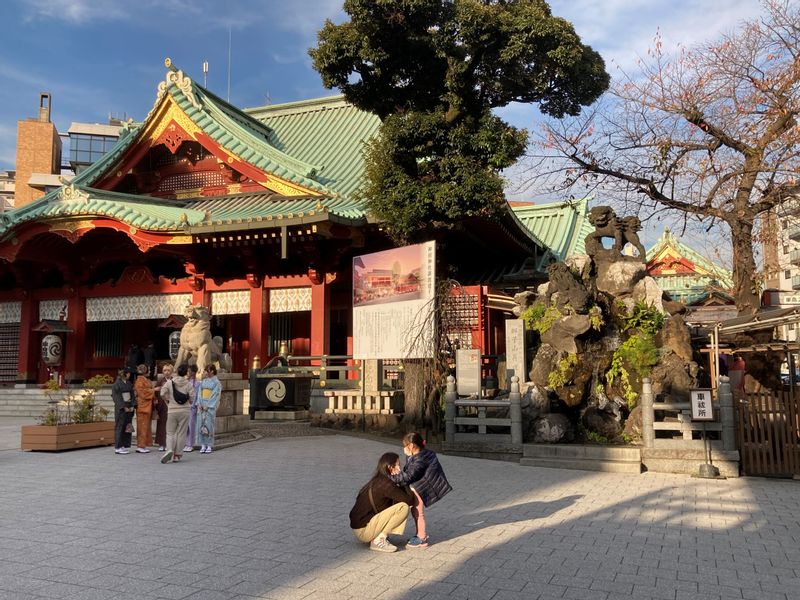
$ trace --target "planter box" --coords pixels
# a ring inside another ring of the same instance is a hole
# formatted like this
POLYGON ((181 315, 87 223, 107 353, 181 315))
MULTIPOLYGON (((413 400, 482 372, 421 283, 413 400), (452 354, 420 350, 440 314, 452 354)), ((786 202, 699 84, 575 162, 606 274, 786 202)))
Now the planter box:
POLYGON ((33 450, 56 451, 71 449, 113 445, 114 441, 114 421, 103 421, 99 422, 50 426, 38 425, 21 426, 21 450, 33 450))

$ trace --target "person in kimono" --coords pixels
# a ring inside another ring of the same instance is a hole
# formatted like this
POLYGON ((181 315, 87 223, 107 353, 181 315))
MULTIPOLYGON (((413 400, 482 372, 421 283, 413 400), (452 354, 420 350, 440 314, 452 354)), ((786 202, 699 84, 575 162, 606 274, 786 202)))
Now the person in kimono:
POLYGON ((156 426, 155 443, 159 446, 159 451, 164 452, 166 448, 168 409, 167 403, 160 398, 160 391, 163 385, 172 378, 174 369, 172 364, 167 363, 162 366, 162 372, 157 389, 159 392, 154 406, 155 416, 157 420, 156 426))
POLYGON ((118 376, 112 387, 112 398, 114 405, 115 429, 115 454, 129 454, 132 436, 132 421, 134 416, 135 402, 134 387, 130 379, 132 373, 130 369, 126 368, 118 371, 118 376))
POLYGON ((150 453, 149 447, 152 443, 151 419, 155 397, 155 392, 153 385, 148 376, 148 367, 144 364, 140 364, 137 368, 138 376, 134 385, 134 390, 136 395, 137 407, 136 413, 137 423, 137 453, 150 453))
POLYGON ((221 393, 221 384, 217 376, 217 368, 212 364, 205 366, 204 376, 200 384, 200 396, 198 400, 198 412, 197 429, 199 441, 201 448, 200 453, 211 453, 213 448, 214 440, 214 424, 216 412, 220 399, 221 393))
POLYGON ((196 363, 188 366, 188 380, 192 383, 193 393, 192 397, 193 399, 190 409, 190 414, 186 438, 184 444, 183 452, 192 452, 197 441, 196 428, 198 405, 198 399, 200 395, 200 378, 198 378, 198 368, 196 363))

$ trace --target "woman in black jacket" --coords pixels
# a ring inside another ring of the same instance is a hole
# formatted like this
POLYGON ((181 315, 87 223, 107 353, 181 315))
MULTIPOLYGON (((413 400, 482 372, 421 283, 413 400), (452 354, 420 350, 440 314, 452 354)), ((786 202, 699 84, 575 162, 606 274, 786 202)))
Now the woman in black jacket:
POLYGON ((117 379, 112 387, 112 397, 114 404, 115 430, 115 454, 130 454, 132 423, 135 406, 135 400, 134 387, 130 379, 132 371, 128 368, 119 371, 117 379))
POLYGON ((394 552, 398 549, 386 539, 388 534, 403 535, 410 505, 414 503, 414 497, 406 490, 397 486, 390 480, 389 475, 400 473, 399 455, 395 453, 386 453, 381 456, 375 473, 372 478, 359 492, 354 505, 349 514, 350 525, 356 538, 363 542, 370 542, 370 549, 382 552, 394 552))

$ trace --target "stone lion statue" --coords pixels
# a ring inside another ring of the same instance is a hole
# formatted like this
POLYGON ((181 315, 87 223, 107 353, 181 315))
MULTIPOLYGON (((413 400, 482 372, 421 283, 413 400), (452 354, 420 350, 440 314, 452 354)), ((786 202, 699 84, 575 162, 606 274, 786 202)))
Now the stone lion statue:
POLYGON ((642 262, 646 262, 646 252, 640 241, 638 234, 642 227, 640 219, 636 216, 626 216, 620 220, 621 236, 622 238, 620 248, 620 252, 629 243, 635 247, 638 253, 638 259, 642 262))
POLYGON ((184 311, 184 315, 188 320, 181 330, 180 337, 180 347, 176 360, 176 364, 196 364, 201 374, 208 364, 216 364, 220 371, 230 371, 230 356, 222 353, 223 341, 220 336, 212 337, 210 330, 210 317, 208 308, 202 305, 188 305, 184 311))
POLYGON ((595 231, 588 234, 585 239, 585 249, 586 253, 593 257, 606 251, 601 240, 604 238, 614 238, 614 248, 617 253, 621 247, 622 235, 615 212, 608 206, 597 206, 590 209, 588 220, 595 227, 595 231))

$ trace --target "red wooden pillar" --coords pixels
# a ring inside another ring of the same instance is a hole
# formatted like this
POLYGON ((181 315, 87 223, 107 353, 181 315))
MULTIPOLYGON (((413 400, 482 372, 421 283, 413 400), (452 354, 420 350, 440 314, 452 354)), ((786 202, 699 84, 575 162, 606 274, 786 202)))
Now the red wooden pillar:
POLYGON ((68 300, 67 326, 73 331, 67 334, 66 349, 64 364, 64 379, 66 383, 81 383, 85 378, 86 336, 86 299, 74 292, 68 300))
POLYGON ((248 356, 248 369, 253 367, 255 356, 259 357, 261 366, 266 364, 269 352, 268 344, 269 338, 269 298, 270 290, 261 286, 259 281, 259 286, 250 289, 249 339, 248 356))
POLYGON ((328 354, 330 349, 330 291, 328 285, 324 280, 319 283, 312 285, 311 312, 310 355, 316 356, 328 354))
POLYGON ((210 291, 207 291, 204 278, 200 276, 193 276, 190 281, 190 286, 192 289, 192 304, 199 304, 208 308, 210 313, 213 314, 211 303, 211 295, 210 291))
POLYGON ((37 383, 39 357, 41 353, 40 346, 40 335, 31 329, 38 323, 38 301, 29 296, 21 301, 20 327, 17 384, 37 383))

